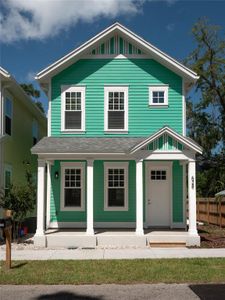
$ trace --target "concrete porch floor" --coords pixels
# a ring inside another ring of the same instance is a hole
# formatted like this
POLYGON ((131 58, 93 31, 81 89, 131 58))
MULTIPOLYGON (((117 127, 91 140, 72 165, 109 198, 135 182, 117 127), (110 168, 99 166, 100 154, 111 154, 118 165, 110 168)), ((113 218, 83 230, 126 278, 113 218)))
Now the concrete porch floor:
MULTIPOLYGON (((46 231, 45 236, 45 245, 50 248, 53 247, 74 248, 81 247, 91 248, 100 247, 134 247, 141 248, 149 246, 157 246, 161 245, 168 246, 183 246, 190 245, 190 238, 189 233, 183 230, 161 229, 147 229, 144 231, 144 235, 140 236, 136 234, 134 229, 110 229, 95 229, 95 235, 87 235, 85 229, 50 229, 46 231)), ((199 236, 194 242, 200 243, 199 236)), ((39 246, 36 242, 35 244, 39 246)))

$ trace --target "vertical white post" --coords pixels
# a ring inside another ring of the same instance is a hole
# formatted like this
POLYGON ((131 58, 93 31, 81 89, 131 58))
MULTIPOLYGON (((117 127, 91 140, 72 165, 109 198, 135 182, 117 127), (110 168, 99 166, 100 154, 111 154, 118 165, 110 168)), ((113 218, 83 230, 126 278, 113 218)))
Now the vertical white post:
POLYGON ((46 212, 46 229, 48 229, 50 225, 50 206, 51 190, 51 168, 52 162, 47 162, 47 195, 46 212))
POLYGON ((136 234, 138 235, 142 235, 144 234, 143 227, 143 161, 141 160, 137 161, 136 162, 136 234))
POLYGON ((38 167, 37 186, 37 223, 36 236, 43 236, 45 227, 44 225, 45 205, 45 161, 40 159, 38 159, 38 167))
POLYGON ((197 235, 197 231, 196 222, 197 222, 196 217, 196 164, 194 160, 190 160, 188 164, 188 193, 189 213, 189 231, 188 231, 190 235, 197 235))
POLYGON ((86 234, 90 235, 94 235, 93 222, 93 160, 87 160, 87 227, 86 234))

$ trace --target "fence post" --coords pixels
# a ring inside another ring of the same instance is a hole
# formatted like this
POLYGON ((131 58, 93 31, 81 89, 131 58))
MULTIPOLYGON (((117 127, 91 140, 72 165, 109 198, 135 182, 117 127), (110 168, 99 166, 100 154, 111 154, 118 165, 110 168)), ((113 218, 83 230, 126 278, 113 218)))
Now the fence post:
POLYGON ((207 215, 208 225, 210 222, 210 201, 208 197, 207 201, 208 199, 207 204, 207 215))
POLYGON ((219 198, 219 219, 220 229, 222 226, 222 207, 221 203, 222 201, 221 202, 222 198, 219 198))

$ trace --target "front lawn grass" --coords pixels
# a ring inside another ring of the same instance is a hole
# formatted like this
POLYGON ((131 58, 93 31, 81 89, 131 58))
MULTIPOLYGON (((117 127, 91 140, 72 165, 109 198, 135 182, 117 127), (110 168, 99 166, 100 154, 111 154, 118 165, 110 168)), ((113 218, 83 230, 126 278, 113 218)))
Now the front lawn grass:
POLYGON ((79 284, 104 284, 115 283, 120 284, 143 283, 207 283, 218 283, 225 282, 225 258, 214 258, 204 259, 157 259, 152 260, 146 259, 140 260, 85 260, 81 261, 69 260, 33 261, 13 261, 11 270, 6 270, 3 262, 0 263, 0 284, 79 284))

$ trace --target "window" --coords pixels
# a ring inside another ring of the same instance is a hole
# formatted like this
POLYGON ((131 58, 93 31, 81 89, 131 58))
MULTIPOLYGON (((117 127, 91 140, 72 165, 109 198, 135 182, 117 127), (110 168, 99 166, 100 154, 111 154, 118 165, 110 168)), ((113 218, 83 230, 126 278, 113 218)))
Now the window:
POLYGON ((32 133, 33 145, 35 145, 37 143, 38 139, 38 124, 36 120, 34 120, 32 124, 32 133))
POLYGON ((120 210, 128 210, 128 190, 127 192, 128 186, 128 163, 105 163, 105 210, 115 210, 113 211, 120 210))
POLYGON ((151 173, 151 180, 166 180, 166 170, 152 170, 151 173))
POLYGON ((122 131, 124 131, 123 132, 128 130, 128 87, 105 87, 105 131, 115 132, 122 131))
POLYGON ((84 168, 83 163, 62 163, 61 166, 61 172, 62 176, 61 178, 62 182, 61 209, 64 210, 84 210, 84 168))
POLYGON ((8 98, 6 98, 5 103, 5 133, 11 136, 12 134, 12 100, 8 98))
POLYGON ((12 167, 10 165, 6 165, 4 169, 4 186, 5 194, 7 194, 9 190, 12 183, 12 167))
POLYGON ((61 89, 63 89, 62 96, 62 122, 61 126, 63 131, 70 131, 74 132, 78 131, 78 132, 86 130, 85 129, 85 95, 85 87, 72 86, 68 87, 69 86, 65 86, 61 89))
POLYGON ((149 105, 152 106, 163 106, 168 105, 168 86, 150 86, 149 89, 149 105))

